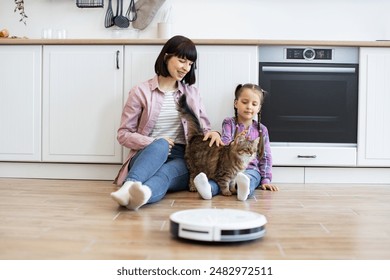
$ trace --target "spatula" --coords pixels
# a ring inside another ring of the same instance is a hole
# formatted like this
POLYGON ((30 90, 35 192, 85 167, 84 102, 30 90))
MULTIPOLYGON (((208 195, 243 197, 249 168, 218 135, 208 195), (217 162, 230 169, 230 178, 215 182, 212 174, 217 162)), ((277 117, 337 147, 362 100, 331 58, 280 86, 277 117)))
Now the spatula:
POLYGON ((109 0, 108 7, 106 12, 105 21, 105 28, 108 28, 113 26, 114 24, 114 14, 112 8, 112 0, 109 0))

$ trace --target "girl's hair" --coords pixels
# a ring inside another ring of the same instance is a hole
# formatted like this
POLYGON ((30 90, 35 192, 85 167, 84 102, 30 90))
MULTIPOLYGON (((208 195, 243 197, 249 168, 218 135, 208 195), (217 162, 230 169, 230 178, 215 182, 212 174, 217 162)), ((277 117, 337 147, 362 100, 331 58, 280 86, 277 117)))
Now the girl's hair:
MULTIPOLYGON (((254 92, 259 94, 260 100, 260 109, 257 116, 257 127, 259 134, 260 140, 258 145, 258 149, 257 153, 260 160, 263 157, 264 153, 264 139, 261 127, 261 111, 264 100, 267 93, 267 92, 263 90, 259 85, 253 84, 248 83, 246 84, 240 84, 236 87, 235 92, 235 100, 236 102, 239 98, 241 94, 244 89, 249 89, 254 91, 254 92)), ((238 125, 238 114, 237 109, 234 105, 235 119, 237 127, 238 125)), ((235 134, 236 137, 237 132, 237 128, 235 134)))
POLYGON ((169 39, 165 44, 156 60, 155 65, 155 73, 164 77, 170 76, 167 66, 167 62, 170 58, 174 56, 192 61, 193 63, 190 70, 183 79, 184 83, 191 85, 196 82, 195 69, 196 69, 197 51, 195 45, 191 40, 183 36, 178 35, 169 39))

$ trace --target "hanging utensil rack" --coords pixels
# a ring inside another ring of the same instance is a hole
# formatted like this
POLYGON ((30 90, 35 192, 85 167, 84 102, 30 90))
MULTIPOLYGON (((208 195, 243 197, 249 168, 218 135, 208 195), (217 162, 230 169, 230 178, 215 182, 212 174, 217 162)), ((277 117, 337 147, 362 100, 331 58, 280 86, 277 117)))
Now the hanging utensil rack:
POLYGON ((82 8, 100 8, 104 7, 104 0, 76 0, 76 3, 77 7, 82 8))

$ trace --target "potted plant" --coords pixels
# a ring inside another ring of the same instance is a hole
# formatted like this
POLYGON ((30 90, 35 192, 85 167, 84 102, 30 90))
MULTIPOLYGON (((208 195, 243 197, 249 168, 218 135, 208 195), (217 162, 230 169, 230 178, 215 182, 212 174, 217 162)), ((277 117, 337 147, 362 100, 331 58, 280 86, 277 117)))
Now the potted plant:
POLYGON ((24 0, 14 0, 15 2, 15 7, 14 12, 19 12, 21 19, 20 17, 20 22, 23 22, 26 26, 26 20, 28 17, 25 12, 24 5, 24 0))

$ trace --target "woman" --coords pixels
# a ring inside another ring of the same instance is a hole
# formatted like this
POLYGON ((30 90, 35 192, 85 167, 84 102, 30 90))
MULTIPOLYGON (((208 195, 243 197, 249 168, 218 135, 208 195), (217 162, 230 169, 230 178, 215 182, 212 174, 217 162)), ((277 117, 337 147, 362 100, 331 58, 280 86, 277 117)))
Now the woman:
POLYGON ((196 80, 195 71, 197 52, 194 43, 188 38, 181 36, 174 36, 165 43, 155 63, 155 76, 151 79, 132 88, 130 92, 122 113, 121 122, 117 137, 120 144, 130 150, 129 156, 123 165, 114 183, 122 186, 115 192, 111 193, 111 197, 120 205, 135 210, 147 203, 153 203, 162 199, 167 192, 187 190, 189 177, 184 157, 187 129, 186 121, 181 118, 176 108, 176 103, 182 94, 186 94, 188 104, 199 117, 205 134, 205 140, 210 139, 210 146, 214 144, 218 145, 222 144, 220 133, 210 130, 210 124, 203 105, 197 88, 193 86, 196 80))

